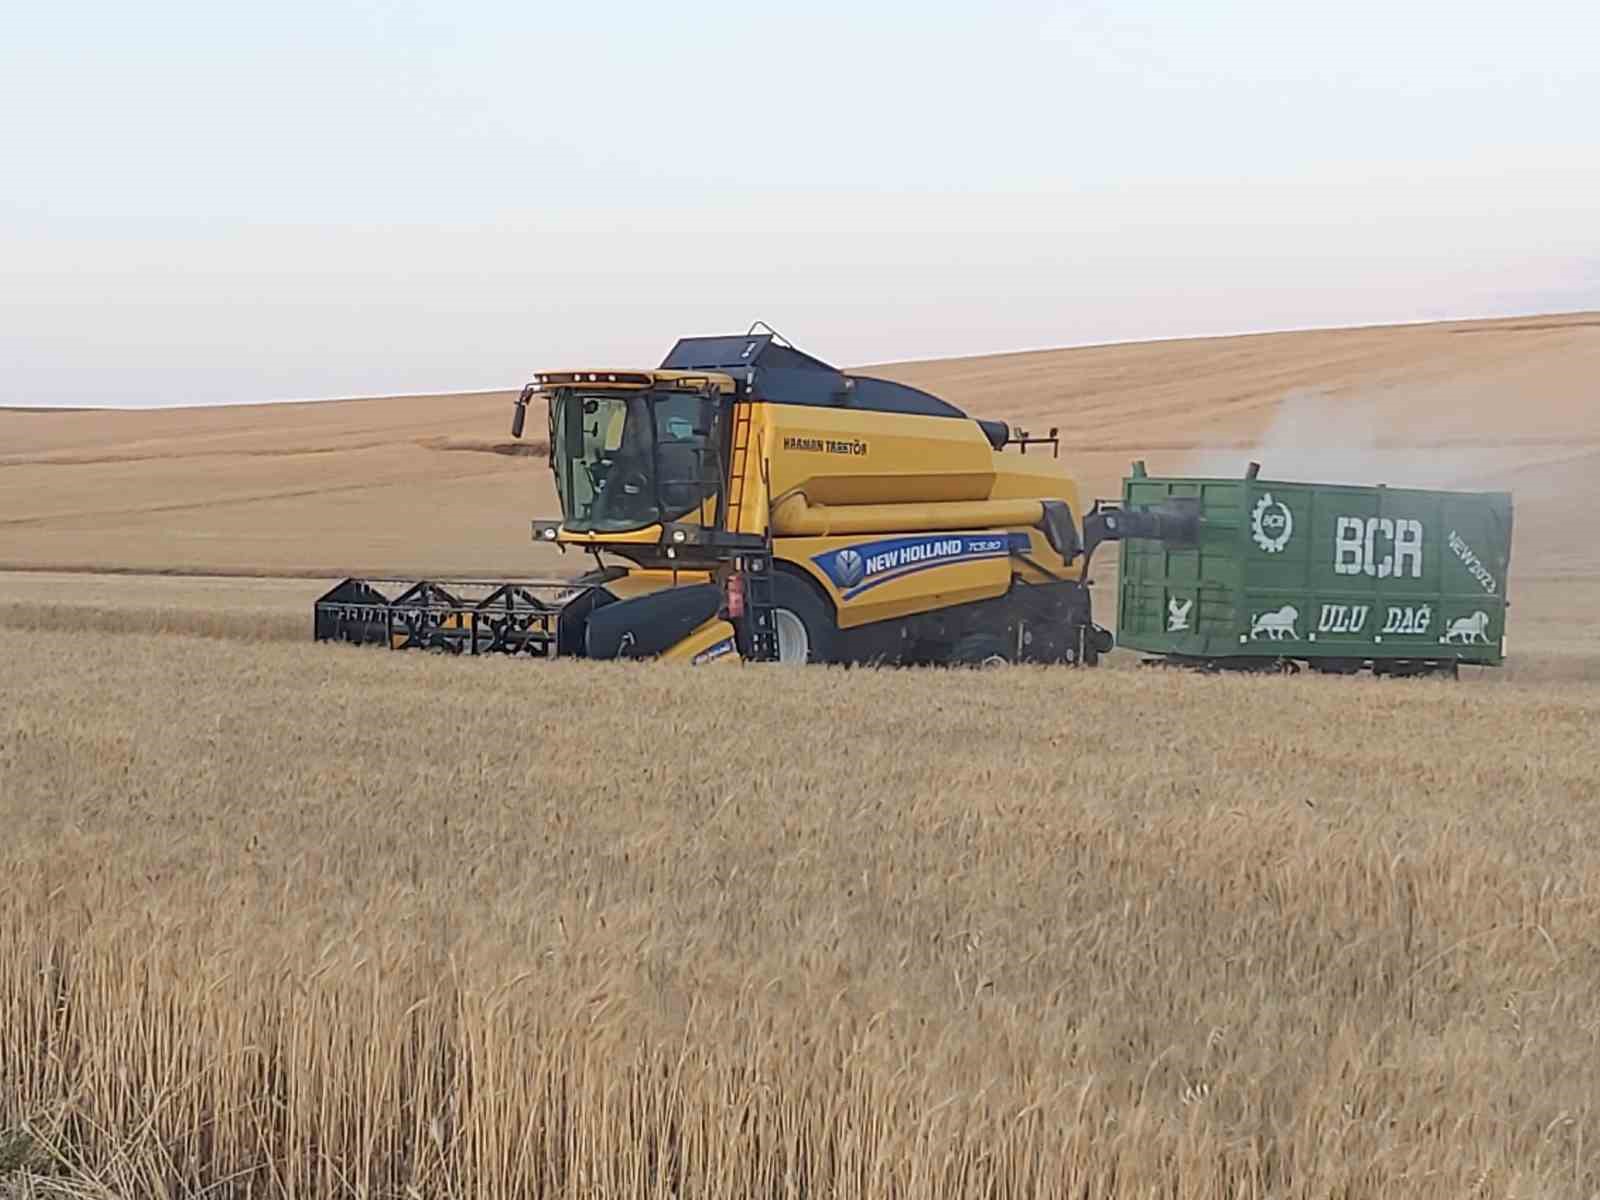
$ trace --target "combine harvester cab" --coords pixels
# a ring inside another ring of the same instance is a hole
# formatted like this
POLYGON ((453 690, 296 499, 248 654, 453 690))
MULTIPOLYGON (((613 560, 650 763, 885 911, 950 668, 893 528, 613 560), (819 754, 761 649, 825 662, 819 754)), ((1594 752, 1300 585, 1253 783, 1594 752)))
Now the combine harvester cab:
POLYGON ((1195 507, 1182 499, 1154 515, 1097 510, 1082 519, 1077 486, 1058 469, 1059 437, 1034 438, 1001 422, 981 420, 918 388, 838 370, 763 331, 737 336, 681 339, 657 369, 558 371, 539 374, 516 401, 511 433, 521 438, 530 403, 546 402, 549 459, 562 516, 532 522, 535 541, 594 554, 597 570, 573 579, 506 582, 344 580, 316 604, 316 638, 453 652, 714 661, 965 663, 1024 661, 1093 664, 1113 640, 1094 620, 1086 568, 1096 543, 1125 536, 1158 536, 1192 546, 1197 535, 1195 507))
POLYGON ((1201 512, 1199 544, 1188 548, 1129 540, 1121 545, 1118 642, 1164 662, 1216 669, 1294 669, 1302 665, 1324 673, 1456 674, 1461 664, 1492 666, 1503 663, 1513 509, 1511 495, 1261 480, 1254 463, 1243 479, 1149 477, 1138 462, 1123 487, 1123 505, 1134 509, 1185 500, 1201 512))

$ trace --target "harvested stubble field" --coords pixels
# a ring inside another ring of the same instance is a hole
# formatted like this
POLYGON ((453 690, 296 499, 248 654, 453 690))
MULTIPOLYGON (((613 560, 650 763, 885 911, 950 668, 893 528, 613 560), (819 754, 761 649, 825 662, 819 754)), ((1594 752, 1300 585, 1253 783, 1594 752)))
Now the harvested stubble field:
MULTIPOLYGON (((527 519, 556 511, 553 491, 537 445, 508 438, 512 392, 150 411, 0 410, 0 626, 84 628, 92 632, 189 630, 214 636, 298 635, 306 597, 344 575, 508 577, 570 572, 584 564, 530 546, 527 519)), ((1600 426, 1593 389, 1600 372, 1600 314, 1299 332, 1103 346, 882 366, 875 372, 932 389, 978 414, 1063 431, 1062 462, 1092 496, 1114 496, 1131 459, 1143 457, 1156 473, 1237 473, 1255 456, 1269 476, 1512 490, 1518 499, 1512 586, 1513 677, 1600 678, 1600 555, 1588 516, 1600 508, 1600 426)), ((1114 606, 1112 555, 1097 560, 1103 611, 1114 606)))
POLYGON ((1600 502, 1600 429, 1587 388, 1600 370, 1600 321, 1572 317, 1095 348, 890 368, 981 413, 1064 427, 1064 464, 1102 496, 1137 455, 1157 470, 1235 470, 1251 455, 1318 477, 1350 468, 1349 449, 1387 480, 1512 488, 1518 496, 1510 667, 1460 682, 1207 678, 1153 671, 773 671, 467 661, 308 646, 311 597, 343 572, 515 574, 582 565, 529 554, 525 518, 552 506, 542 462, 502 452, 508 396, 453 397, 151 413, 0 412, 0 564, 0 659, 0 1194, 375 1196, 1592 1196, 1600 1194, 1600 851, 1591 835, 1600 798, 1600 563, 1589 516, 1600 502))

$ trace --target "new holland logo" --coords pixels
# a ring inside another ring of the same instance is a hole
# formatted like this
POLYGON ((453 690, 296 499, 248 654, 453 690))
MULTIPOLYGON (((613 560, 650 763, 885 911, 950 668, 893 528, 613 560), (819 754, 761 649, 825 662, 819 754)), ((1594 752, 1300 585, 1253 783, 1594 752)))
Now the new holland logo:
POLYGON ((910 574, 951 564, 1003 558, 1013 553, 1025 553, 1030 546, 1028 535, 1017 531, 995 531, 983 533, 929 534, 885 538, 844 547, 815 556, 813 561, 846 599, 875 586, 910 574))
POLYGON ((835 556, 834 563, 837 577, 842 587, 852 587, 861 582, 865 574, 865 563, 862 555, 854 549, 846 548, 839 551, 835 556))
POLYGON ((1276 554, 1284 550, 1292 537, 1294 525, 1292 510, 1285 503, 1275 500, 1271 492, 1264 493, 1253 510, 1251 521, 1252 539, 1259 548, 1268 554, 1276 554))

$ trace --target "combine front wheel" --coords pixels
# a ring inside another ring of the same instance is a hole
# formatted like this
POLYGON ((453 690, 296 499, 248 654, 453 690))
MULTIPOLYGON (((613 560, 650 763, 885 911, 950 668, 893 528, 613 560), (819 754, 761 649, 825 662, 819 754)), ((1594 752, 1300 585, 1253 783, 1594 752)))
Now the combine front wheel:
POLYGON ((808 584, 780 570, 773 575, 774 619, 779 645, 779 662, 788 665, 834 661, 838 631, 833 615, 828 606, 808 584))

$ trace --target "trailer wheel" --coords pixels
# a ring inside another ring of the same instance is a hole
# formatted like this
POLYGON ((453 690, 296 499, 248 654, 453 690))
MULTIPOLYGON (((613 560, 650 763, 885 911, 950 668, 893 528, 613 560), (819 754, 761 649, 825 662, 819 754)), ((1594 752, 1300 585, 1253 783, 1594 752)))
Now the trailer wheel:
POLYGON ((774 620, 779 643, 779 662, 786 665, 834 662, 840 633, 830 608, 807 583, 783 571, 776 571, 773 576, 774 620))
POLYGON ((1327 658, 1307 660, 1311 668, 1315 673, 1334 675, 1354 675, 1361 671, 1365 665, 1364 660, 1355 658, 1327 658))

